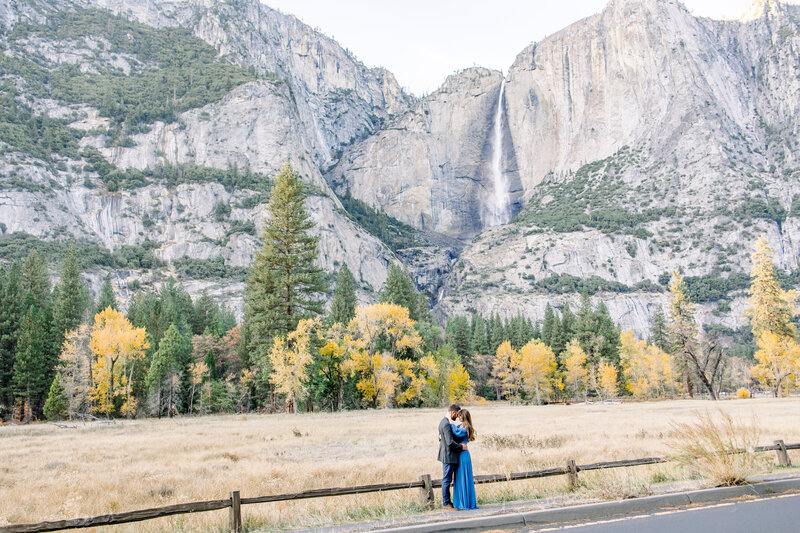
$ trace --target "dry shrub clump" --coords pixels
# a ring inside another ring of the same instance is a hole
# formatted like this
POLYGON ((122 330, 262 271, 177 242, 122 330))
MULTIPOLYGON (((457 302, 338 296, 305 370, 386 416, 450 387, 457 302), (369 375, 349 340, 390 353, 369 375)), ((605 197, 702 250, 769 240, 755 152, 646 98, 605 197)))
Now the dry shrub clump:
POLYGON ((696 413, 695 421, 671 424, 675 435, 673 458, 694 475, 707 479, 717 486, 731 486, 745 483, 748 477, 758 471, 760 465, 754 449, 758 446, 761 431, 754 417, 749 422, 737 421, 727 413, 719 411, 715 418, 708 411, 696 413))

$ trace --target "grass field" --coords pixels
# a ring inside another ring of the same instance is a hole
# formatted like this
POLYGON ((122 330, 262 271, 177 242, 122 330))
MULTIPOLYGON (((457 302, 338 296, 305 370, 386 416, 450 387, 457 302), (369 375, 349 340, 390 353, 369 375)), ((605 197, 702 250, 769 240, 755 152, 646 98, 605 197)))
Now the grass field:
MULTIPOLYGON (((93 515, 197 500, 223 498, 233 489, 246 497, 324 487, 417 480, 423 472, 441 478, 441 466, 436 460, 437 442, 436 427, 444 410, 390 410, 324 414, 223 416, 135 421, 71 428, 42 425, 0 427, 0 525, 93 515)), ((716 404, 705 401, 680 401, 535 407, 492 405, 471 408, 478 438, 471 446, 475 475, 529 470, 564 464, 570 457, 581 463, 667 454, 673 436, 671 421, 691 421, 697 411, 721 409, 740 419, 758 419, 763 445, 778 438, 800 443, 800 398, 722 401, 716 404)), ((243 506, 243 515, 247 529, 260 531, 402 515, 418 512, 418 489, 389 493, 243 506)), ((686 475, 672 464, 581 474, 584 494, 589 497, 613 498, 646 493, 653 484, 685 479, 686 475)), ((565 491, 566 479, 558 478, 477 486, 479 503, 544 497, 565 491)), ((225 530, 227 510, 115 527, 114 531, 190 531, 225 530)), ((764 467, 768 471, 775 454, 765 454, 764 467)))

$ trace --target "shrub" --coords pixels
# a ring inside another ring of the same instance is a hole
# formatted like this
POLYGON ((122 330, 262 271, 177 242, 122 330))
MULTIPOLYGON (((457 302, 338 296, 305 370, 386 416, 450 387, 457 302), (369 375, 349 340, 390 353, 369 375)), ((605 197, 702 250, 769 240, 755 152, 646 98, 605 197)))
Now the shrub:
POLYGON ((760 437, 760 430, 754 418, 748 423, 735 421, 729 414, 720 411, 715 418, 707 411, 697 413, 694 422, 671 424, 677 437, 673 445, 675 460, 691 472, 712 482, 716 486, 727 486, 743 484, 758 468, 758 460, 754 451, 760 437))
POLYGON ((736 392, 736 396, 741 399, 747 399, 751 398, 751 393, 749 389, 742 387, 743 388, 739 388, 736 392))

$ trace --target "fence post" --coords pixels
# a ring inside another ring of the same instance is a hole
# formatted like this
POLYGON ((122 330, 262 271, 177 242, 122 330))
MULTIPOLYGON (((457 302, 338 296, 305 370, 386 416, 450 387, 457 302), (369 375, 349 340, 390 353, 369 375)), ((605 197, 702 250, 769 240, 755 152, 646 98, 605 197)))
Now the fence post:
POLYGON ((230 494, 231 503, 230 514, 230 527, 232 533, 241 533, 243 529, 242 526, 241 510, 240 491, 232 491, 230 494))
POLYGON ((773 443, 779 447, 776 451, 778 466, 784 467, 788 467, 792 466, 785 444, 783 440, 777 440, 773 443))
POLYGON ((420 501, 423 506, 430 507, 434 507, 435 499, 432 482, 430 474, 425 474, 420 476, 420 480, 422 481, 423 485, 420 489, 420 501))
POLYGON ((577 465, 573 459, 569 459, 566 464, 568 478, 569 488, 570 491, 574 491, 578 489, 579 485, 577 465))

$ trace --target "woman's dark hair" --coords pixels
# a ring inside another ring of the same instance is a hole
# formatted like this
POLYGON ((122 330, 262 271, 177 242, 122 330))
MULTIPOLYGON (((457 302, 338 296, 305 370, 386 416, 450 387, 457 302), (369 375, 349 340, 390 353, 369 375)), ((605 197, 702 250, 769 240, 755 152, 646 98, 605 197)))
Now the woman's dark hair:
POLYGON ((458 418, 462 423, 463 427, 467 430, 468 441, 474 441, 476 433, 474 429, 472 421, 470 412, 465 409, 461 409, 458 414, 458 418))

